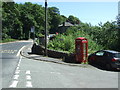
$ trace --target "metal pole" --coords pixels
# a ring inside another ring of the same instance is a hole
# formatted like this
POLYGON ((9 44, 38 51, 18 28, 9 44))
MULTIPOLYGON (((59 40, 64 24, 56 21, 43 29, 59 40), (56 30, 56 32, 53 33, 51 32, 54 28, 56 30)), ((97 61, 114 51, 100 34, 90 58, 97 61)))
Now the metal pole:
POLYGON ((45 56, 47 56, 47 0, 45 0, 45 56))

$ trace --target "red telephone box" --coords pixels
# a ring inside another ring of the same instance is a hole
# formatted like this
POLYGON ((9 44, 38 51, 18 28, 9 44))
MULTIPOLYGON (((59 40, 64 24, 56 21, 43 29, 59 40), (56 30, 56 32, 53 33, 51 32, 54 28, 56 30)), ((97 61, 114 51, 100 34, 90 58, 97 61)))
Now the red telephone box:
POLYGON ((84 64, 87 60, 88 54, 88 42, 86 38, 82 37, 78 37, 77 39, 76 37, 75 44, 76 57, 76 61, 81 63, 84 62, 84 64))

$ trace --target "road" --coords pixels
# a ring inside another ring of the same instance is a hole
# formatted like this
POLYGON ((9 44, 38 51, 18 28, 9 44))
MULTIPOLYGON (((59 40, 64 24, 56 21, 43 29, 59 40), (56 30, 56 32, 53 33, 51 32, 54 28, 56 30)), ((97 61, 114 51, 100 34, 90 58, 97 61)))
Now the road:
POLYGON ((2 77, 3 83, 3 88, 8 88, 6 87, 13 88, 118 88, 118 72, 113 72, 100 70, 92 66, 88 65, 86 66, 88 67, 83 67, 71 66, 59 64, 48 62, 39 61, 31 59, 26 58, 21 56, 16 56, 19 50, 25 45, 30 44, 30 42, 18 42, 14 43, 6 44, 3 45, 2 54, 3 54, 2 58, 3 64, 2 62, 3 71, 2 75, 4 76, 2 77), (14 52, 15 53, 9 52, 8 54, 7 50, 13 50, 14 52), (5 50, 7 51, 4 51, 5 50))
POLYGON ((2 54, 0 62, 1 60, 2 62, 0 64, 3 64, 1 65, 2 67, 2 87, 5 88, 3 87, 8 87, 10 82, 11 82, 12 76, 13 76, 17 65, 19 61, 19 51, 22 47, 31 43, 31 41, 21 41, 17 42, 13 42, 4 44, 0 44, 0 49, 1 47, 0 52, 1 56, 2 54))
POLYGON ((54 63, 38 61, 21 57, 20 66, 19 64, 19 69, 16 69, 15 73, 13 77, 13 79, 11 83, 11 86, 17 88, 52 88, 118 88, 118 74, 117 72, 113 72, 100 70, 91 66, 88 65, 86 68, 84 67, 71 66, 58 64, 54 63), (19 77, 19 78, 16 77, 20 76, 19 77), (16 78, 18 79, 15 79, 16 78))

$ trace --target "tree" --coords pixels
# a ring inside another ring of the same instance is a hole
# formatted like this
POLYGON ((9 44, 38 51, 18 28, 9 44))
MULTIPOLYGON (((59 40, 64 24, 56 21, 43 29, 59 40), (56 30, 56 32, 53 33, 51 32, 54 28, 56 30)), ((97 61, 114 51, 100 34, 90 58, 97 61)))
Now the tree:
POLYGON ((98 44, 103 46, 105 50, 106 49, 119 50, 118 47, 119 49, 118 42, 118 36, 119 38, 118 34, 117 25, 115 21, 113 22, 111 22, 107 21, 107 22, 103 24, 98 24, 101 26, 91 26, 90 24, 84 23, 80 23, 79 27, 78 25, 78 30, 80 30, 84 31, 91 36, 94 41, 98 44))
MULTIPOLYGON (((1 18, 2 20, 2 1, 0 1, 0 23, 2 23, 1 18)), ((2 34, 1 31, 2 33, 1 27, 2 29, 2 24, 0 24, 0 28, 1 26, 0 31, 0 41, 2 38, 2 34)))
POLYGON ((66 22, 67 21, 67 17, 63 15, 61 15, 63 20, 61 21, 66 22))
POLYGON ((16 39, 20 39, 22 34, 22 29, 21 24, 22 24, 19 20, 18 18, 20 14, 19 15, 19 10, 17 8, 16 4, 13 2, 3 2, 2 9, 3 7, 2 12, 3 16, 2 21, 3 33, 2 37, 3 39, 6 38, 11 38, 9 37, 16 39))
POLYGON ((70 15, 67 20, 69 22, 75 25, 76 24, 80 24, 80 22, 79 18, 75 17, 72 15, 70 15))
POLYGON ((63 23, 64 19, 63 18, 60 14, 60 12, 58 8, 54 7, 50 7, 48 8, 49 18, 49 23, 50 27, 51 27, 49 32, 52 33, 53 33, 57 32, 58 26, 59 25, 62 23, 63 23))
POLYGON ((56 7, 49 7, 48 10, 51 15, 55 14, 59 14, 60 16, 60 12, 58 8, 56 7))
POLYGON ((118 42, 119 52, 120 50, 120 42, 119 44, 120 40, 120 13, 117 17, 117 21, 118 29, 118 42))
POLYGON ((44 29, 44 9, 41 5, 35 4, 29 3, 31 2, 27 2, 24 4, 19 4, 19 8, 21 16, 20 15, 20 19, 23 24, 23 28, 24 38, 27 39, 29 38, 31 27, 33 27, 34 25, 35 29, 35 33, 38 38, 40 32, 41 33, 44 29))

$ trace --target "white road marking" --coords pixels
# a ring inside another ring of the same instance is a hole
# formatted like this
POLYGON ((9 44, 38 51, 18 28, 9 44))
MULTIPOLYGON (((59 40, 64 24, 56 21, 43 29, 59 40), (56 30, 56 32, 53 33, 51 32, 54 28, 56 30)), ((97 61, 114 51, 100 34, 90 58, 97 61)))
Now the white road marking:
POLYGON ((8 53, 12 54, 18 51, 16 50, 0 50, 0 53, 8 53))
POLYGON ((22 58, 22 56, 20 56, 19 64, 21 62, 22 58))
POLYGON ((14 75, 14 78, 12 79, 18 79, 19 77, 19 75, 14 75))
POLYGON ((19 67, 17 67, 16 70, 19 70, 19 67))
POLYGON ((23 46, 18 52, 16 56, 19 56, 21 51, 25 46, 23 46))
POLYGON ((52 74, 60 74, 62 73, 56 72, 49 72, 52 74))
POLYGON ((18 68, 20 66, 19 62, 18 64, 18 68))
POLYGON ((30 75, 26 75, 26 80, 31 80, 31 76, 30 75))
POLYGON ((30 74, 30 70, 28 70, 27 69, 26 74, 30 74))
POLYGON ((13 81, 11 85, 9 87, 13 88, 17 87, 18 81, 13 81))
POLYGON ((21 55, 18 63, 18 67, 19 67, 22 59, 22 57, 21 55))
POLYGON ((19 74, 20 72, 20 70, 16 70, 15 73, 15 74, 19 74))
MULTIPOLYGON (((22 57, 20 57, 18 65, 16 69, 15 74, 13 78, 14 80, 18 80, 19 76, 18 73, 19 75, 20 71, 19 68, 22 57)), ((13 81, 11 85, 9 87, 13 88, 17 87, 18 81, 13 81)))
POLYGON ((30 74, 31 74, 30 70, 27 70, 26 73, 26 80, 30 80, 31 81, 26 81, 26 87, 30 88, 34 86, 32 86, 31 78, 30 74))
POLYGON ((32 88, 32 82, 31 81, 27 81, 26 83, 26 87, 30 88, 31 86, 32 88))

